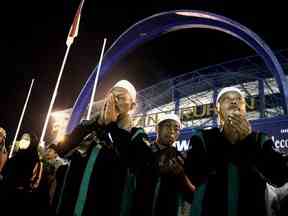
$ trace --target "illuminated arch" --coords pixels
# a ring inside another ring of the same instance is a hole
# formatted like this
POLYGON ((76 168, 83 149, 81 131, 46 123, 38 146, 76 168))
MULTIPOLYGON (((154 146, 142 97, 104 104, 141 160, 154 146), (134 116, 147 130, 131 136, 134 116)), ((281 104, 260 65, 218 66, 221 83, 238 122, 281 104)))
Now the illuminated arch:
MULTIPOLYGON (((273 52, 263 40, 259 36, 249 29, 237 22, 226 17, 212 13, 203 11, 185 10, 177 10, 175 11, 170 11, 157 14, 144 19, 133 25, 122 34, 118 38, 107 51, 104 56, 99 77, 99 81, 111 67, 114 64, 122 57, 130 51, 134 49, 139 45, 158 37, 169 32, 187 28, 197 28, 214 29, 226 33, 235 37, 246 43, 250 47, 255 50, 258 55, 262 58, 268 68, 274 76, 277 82, 280 92, 283 97, 283 108, 286 115, 288 110, 287 104, 288 98, 288 88, 285 75, 282 68, 273 52)), ((89 102, 94 82, 97 69, 97 66, 96 66, 79 95, 73 107, 73 111, 66 129, 66 133, 70 133, 79 122, 89 102)))

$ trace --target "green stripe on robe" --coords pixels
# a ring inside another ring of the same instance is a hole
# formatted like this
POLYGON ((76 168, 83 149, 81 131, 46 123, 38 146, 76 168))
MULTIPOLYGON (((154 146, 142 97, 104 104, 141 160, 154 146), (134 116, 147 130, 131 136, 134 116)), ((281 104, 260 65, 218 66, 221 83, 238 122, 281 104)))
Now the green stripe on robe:
POLYGON ((238 210, 239 192, 239 173, 238 169, 234 164, 230 163, 228 165, 228 216, 237 216, 238 214, 238 210))
POLYGON ((74 216, 81 216, 83 212, 87 196, 91 174, 92 174, 96 159, 97 159, 101 146, 99 145, 95 145, 92 150, 85 169, 80 188, 74 211, 74 216))

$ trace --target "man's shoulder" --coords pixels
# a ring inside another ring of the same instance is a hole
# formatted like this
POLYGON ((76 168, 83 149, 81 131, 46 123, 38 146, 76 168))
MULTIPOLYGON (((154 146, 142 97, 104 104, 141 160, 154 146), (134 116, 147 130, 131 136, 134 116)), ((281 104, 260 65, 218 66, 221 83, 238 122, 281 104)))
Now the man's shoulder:
POLYGON ((212 144, 214 144, 214 143, 221 135, 221 130, 220 132, 219 128, 202 128, 204 129, 200 129, 196 130, 191 138, 190 142, 191 148, 195 148, 204 150, 206 153, 212 144))
POLYGON ((211 128, 213 127, 209 128, 203 128, 198 130, 193 134, 196 136, 205 138, 204 137, 206 138, 204 139, 215 138, 217 135, 218 137, 221 133, 221 130, 219 128, 215 127, 211 128))
POLYGON ((253 137, 254 137, 255 141, 256 142, 261 144, 262 145, 269 140, 273 141, 272 140, 272 139, 270 135, 264 132, 260 131, 251 131, 253 132, 249 135, 253 137))
POLYGON ((137 127, 133 127, 131 130, 131 141, 136 140, 134 139, 141 137, 139 138, 143 138, 143 136, 146 140, 148 136, 144 129, 145 128, 137 127))
POLYGON ((262 136, 269 137, 271 136, 267 133, 262 131, 254 131, 254 130, 250 133, 253 134, 255 136, 262 136))

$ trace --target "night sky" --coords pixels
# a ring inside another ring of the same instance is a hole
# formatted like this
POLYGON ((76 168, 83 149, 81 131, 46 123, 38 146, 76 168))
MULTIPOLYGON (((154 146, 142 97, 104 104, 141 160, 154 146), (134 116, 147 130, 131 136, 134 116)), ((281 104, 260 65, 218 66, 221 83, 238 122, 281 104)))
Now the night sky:
MULTIPOLYGON (((24 131, 32 130, 40 136, 66 48, 65 40, 80 0, 49 0, 51 1, 23 2, 6 2, 2 9, 1 51, 2 55, 1 68, 1 94, 0 125, 8 130, 8 142, 12 142, 30 84, 32 78, 36 79, 20 131, 20 136, 24 131)), ((103 38, 107 38, 106 50, 122 32, 138 21, 154 14, 170 10, 183 9, 203 10, 216 13, 231 18, 248 27, 256 33, 274 50, 288 49, 288 36, 287 27, 288 13, 283 10, 287 7, 278 3, 274 6, 271 2, 267 5, 262 5, 262 1, 232 1, 229 5, 223 1, 210 0, 194 1, 190 0, 166 1, 141 1, 130 4, 124 1, 119 2, 115 1, 100 2, 95 0, 85 0, 81 18, 79 33, 71 48, 60 85, 53 111, 72 107, 80 91, 99 59, 103 38)), ((193 29, 168 34, 139 47, 119 62, 102 81, 96 94, 96 98, 102 98, 106 89, 112 86, 114 82, 121 78, 131 80, 139 90, 165 79, 206 66, 237 58, 255 54, 254 51, 238 40, 222 33, 203 29, 193 29)))

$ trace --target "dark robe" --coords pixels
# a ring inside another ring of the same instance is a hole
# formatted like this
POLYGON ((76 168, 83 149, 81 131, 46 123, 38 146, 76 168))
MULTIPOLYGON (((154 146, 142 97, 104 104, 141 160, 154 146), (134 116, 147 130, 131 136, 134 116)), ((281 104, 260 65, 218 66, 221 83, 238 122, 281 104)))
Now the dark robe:
POLYGON ((190 143, 192 146, 188 153, 188 158, 186 162, 186 170, 192 181, 197 187, 192 204, 193 216, 204 216, 218 215, 225 216, 266 215, 265 206, 265 196, 266 182, 268 181, 273 184, 280 186, 288 180, 288 169, 286 159, 279 153, 273 149, 273 142, 264 134, 254 132, 243 140, 233 144, 228 142, 218 128, 204 130, 191 138, 190 143))
POLYGON ((170 160, 183 156, 172 146, 169 147, 148 142, 148 138, 146 133, 140 134, 132 141, 130 151, 134 151, 129 155, 133 157, 130 162, 136 178, 135 185, 135 193, 133 201, 132 216, 159 216, 163 215, 168 216, 174 216, 178 215, 180 203, 180 196, 187 196, 182 189, 182 181, 183 175, 179 176, 172 174, 173 171, 169 164, 170 160))
POLYGON ((32 147, 25 150, 19 150, 12 158, 8 160, 3 170, 3 191, 1 191, 1 201, 0 203, 2 211, 6 212, 7 215, 47 215, 51 215, 51 209, 49 205, 49 193, 47 179, 44 171, 42 173, 39 184, 36 188, 32 187, 32 183, 31 181, 33 174, 33 170, 36 164, 40 162, 38 154, 37 149, 32 147))
POLYGON ((82 123, 68 136, 62 150, 58 151, 63 154, 69 152, 70 165, 67 169, 66 178, 62 185, 63 189, 63 193, 55 196, 60 196, 58 204, 58 215, 74 215, 76 211, 81 215, 96 215, 119 216, 121 209, 121 199, 127 170, 125 165, 120 156, 123 153, 127 151, 127 146, 130 139, 130 134, 126 131, 120 128, 114 123, 104 127, 97 124, 97 120, 82 123), (84 152, 80 153, 75 147, 79 146, 85 137, 91 135, 92 141, 85 144, 87 148, 84 152), (79 202, 80 197, 84 197, 84 201, 79 202), (87 190, 85 192, 85 186, 87 190))

